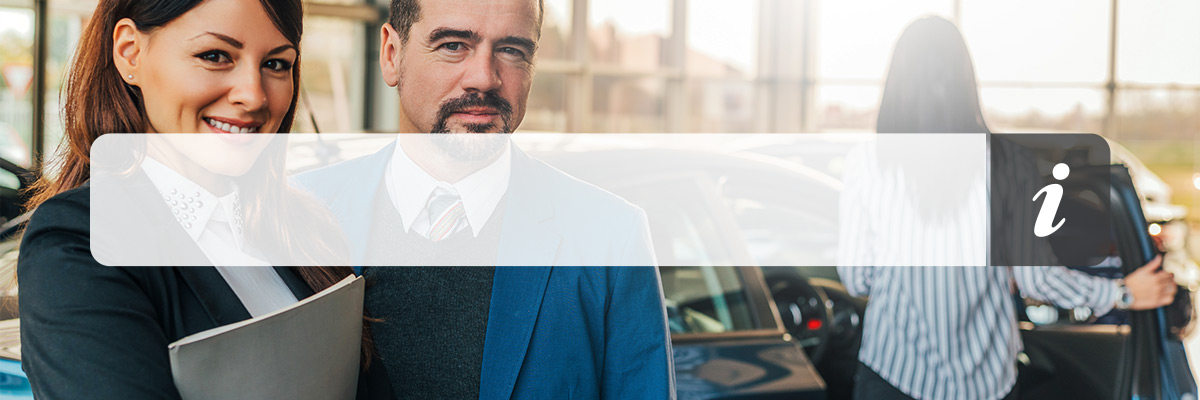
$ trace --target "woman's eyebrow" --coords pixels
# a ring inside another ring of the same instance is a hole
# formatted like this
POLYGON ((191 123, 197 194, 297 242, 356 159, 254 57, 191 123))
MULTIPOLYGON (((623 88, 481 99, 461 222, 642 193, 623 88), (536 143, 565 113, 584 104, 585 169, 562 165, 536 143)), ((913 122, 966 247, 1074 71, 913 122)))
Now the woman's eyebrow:
POLYGON ((290 44, 285 44, 287 45, 282 45, 277 47, 273 49, 266 54, 271 55, 283 52, 289 49, 295 50, 296 48, 294 45, 290 44))
POLYGON ((222 34, 209 31, 196 36, 188 40, 193 40, 202 36, 207 35, 211 35, 229 44, 237 49, 241 49, 245 46, 242 42, 229 36, 222 34))
MULTIPOLYGON (((207 35, 213 36, 225 42, 239 50, 244 48, 244 43, 230 36, 210 31, 203 33, 192 38, 195 39, 207 35)), ((275 54, 291 49, 295 50, 296 46, 290 44, 286 44, 277 47, 268 52, 268 54, 275 54)))

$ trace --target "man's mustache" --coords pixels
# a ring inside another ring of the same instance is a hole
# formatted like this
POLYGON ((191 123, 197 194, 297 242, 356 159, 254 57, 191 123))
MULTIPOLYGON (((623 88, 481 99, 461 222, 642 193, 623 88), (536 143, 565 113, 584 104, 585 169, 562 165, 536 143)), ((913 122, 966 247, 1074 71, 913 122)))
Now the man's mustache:
POLYGON ((485 92, 481 94, 473 93, 465 93, 460 97, 446 101, 441 106, 438 113, 438 119, 443 121, 449 118, 452 114, 457 113, 469 108, 473 108, 486 107, 495 110, 506 122, 512 114, 512 107, 510 103, 495 92, 485 92))

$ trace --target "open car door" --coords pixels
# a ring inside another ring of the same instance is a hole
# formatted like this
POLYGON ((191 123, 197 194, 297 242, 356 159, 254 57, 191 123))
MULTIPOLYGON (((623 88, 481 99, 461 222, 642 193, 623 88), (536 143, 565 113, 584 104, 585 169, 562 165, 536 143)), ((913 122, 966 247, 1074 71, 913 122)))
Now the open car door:
MULTIPOLYGON (((1019 364, 1018 390, 1022 399, 1097 398, 1126 399, 1144 398, 1159 399, 1196 399, 1196 387, 1180 340, 1171 333, 1165 309, 1129 313, 1107 318, 1114 319, 1117 324, 1063 323, 1040 325, 1023 322, 1021 332, 1025 350, 1019 364)), ((1123 276, 1150 261, 1158 252, 1147 231, 1147 226, 1137 194, 1128 171, 1124 166, 1115 165, 1091 171, 1097 178, 1110 179, 1110 185, 1096 184, 1090 190, 1109 192, 1114 246, 1120 266, 1113 266, 1113 273, 1123 276)), ((1086 199, 1087 186, 1066 189, 1086 199)), ((1187 295, 1176 301, 1191 302, 1187 295)))
MULTIPOLYGON (((1115 397, 1119 399, 1146 398, 1174 400, 1179 399, 1196 399, 1197 387, 1190 369, 1181 339, 1170 328, 1165 307, 1153 310, 1130 313, 1130 334, 1125 343, 1118 374, 1115 397)), ((1112 202, 1115 210, 1117 202, 1124 204, 1128 210, 1123 214, 1116 214, 1114 225, 1119 246, 1133 250, 1122 253, 1123 271, 1127 274, 1154 258, 1159 253, 1146 228, 1147 224, 1137 194, 1133 187, 1128 170, 1120 166, 1114 166, 1112 176, 1112 202)), ((1176 301, 1192 301, 1186 297, 1176 301)))

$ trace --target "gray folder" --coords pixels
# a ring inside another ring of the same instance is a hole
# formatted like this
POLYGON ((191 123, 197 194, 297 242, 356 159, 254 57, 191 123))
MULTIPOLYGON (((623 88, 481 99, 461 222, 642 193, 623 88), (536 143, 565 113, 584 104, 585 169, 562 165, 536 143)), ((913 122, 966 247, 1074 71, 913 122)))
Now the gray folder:
POLYGON ((333 286, 290 306, 272 313, 191 335, 169 345, 170 361, 175 384, 184 400, 226 399, 353 399, 356 393, 360 356, 364 283, 362 277, 348 277, 333 286))

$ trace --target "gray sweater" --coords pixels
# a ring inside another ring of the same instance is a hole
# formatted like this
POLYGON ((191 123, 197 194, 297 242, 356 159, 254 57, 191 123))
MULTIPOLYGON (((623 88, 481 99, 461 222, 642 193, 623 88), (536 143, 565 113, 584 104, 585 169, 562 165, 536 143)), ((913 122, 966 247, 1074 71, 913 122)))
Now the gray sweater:
MULTIPOLYGON (((373 337, 396 397, 400 399, 478 399, 480 378, 494 267, 369 267, 364 272, 369 284, 364 306, 371 316, 383 320, 372 325, 373 337)), ((393 257, 403 254, 406 259, 447 261, 454 260, 469 265, 483 265, 478 261, 494 260, 498 250, 499 232, 505 204, 502 200, 478 237, 472 237, 471 229, 464 229, 438 242, 433 242, 414 232, 404 233, 401 218, 384 190, 379 190, 373 205, 375 218, 370 229, 370 240, 366 256, 368 260, 378 257, 393 257)))

